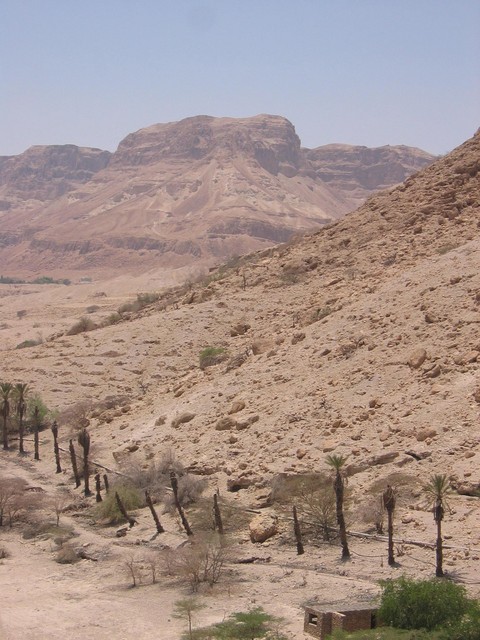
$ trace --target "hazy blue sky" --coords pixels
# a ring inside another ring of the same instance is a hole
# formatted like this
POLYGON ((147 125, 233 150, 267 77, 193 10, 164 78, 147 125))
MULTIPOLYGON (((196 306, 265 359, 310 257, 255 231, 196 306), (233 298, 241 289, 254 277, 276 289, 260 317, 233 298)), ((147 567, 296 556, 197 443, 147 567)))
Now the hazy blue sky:
POLYGON ((480 0, 0 0, 0 155, 17 154, 34 144, 74 144, 114 150, 125 134, 155 123, 172 121, 199 114, 236 117, 267 113, 284 115, 292 121, 305 147, 337 142, 377 146, 387 144, 409 144, 436 153, 445 153, 472 135, 480 125, 480 0))

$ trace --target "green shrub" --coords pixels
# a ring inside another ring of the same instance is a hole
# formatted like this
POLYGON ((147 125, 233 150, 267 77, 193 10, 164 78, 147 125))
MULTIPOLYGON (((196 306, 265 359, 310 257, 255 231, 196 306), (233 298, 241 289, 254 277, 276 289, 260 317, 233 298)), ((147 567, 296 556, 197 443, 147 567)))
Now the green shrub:
POLYGON ((477 601, 471 601, 468 612, 457 622, 452 622, 447 628, 447 630, 444 636, 445 640, 480 640, 480 603, 477 601))
POLYGON ((228 356, 228 355, 224 347, 218 347, 208 346, 202 350, 199 355, 199 365, 202 370, 206 368, 217 364, 225 360, 228 356))
POLYGON ((27 401, 26 422, 30 425, 34 425, 35 415, 35 408, 38 408, 38 426, 45 426, 46 423, 52 421, 58 417, 58 411, 50 409, 45 403, 39 394, 37 393, 27 396, 27 401))
POLYGON ((470 604, 464 587, 444 580, 416 580, 404 577, 393 580, 387 581, 382 584, 383 590, 379 612, 379 616, 385 624, 402 629, 424 629, 429 631, 440 628, 461 618, 469 609, 470 604))
POLYGON ((112 524, 122 522, 124 519, 118 507, 115 495, 116 491, 119 495, 127 512, 142 507, 144 503, 140 493, 136 488, 130 485, 116 485, 111 488, 109 492, 104 498, 96 507, 95 512, 97 517, 112 524))

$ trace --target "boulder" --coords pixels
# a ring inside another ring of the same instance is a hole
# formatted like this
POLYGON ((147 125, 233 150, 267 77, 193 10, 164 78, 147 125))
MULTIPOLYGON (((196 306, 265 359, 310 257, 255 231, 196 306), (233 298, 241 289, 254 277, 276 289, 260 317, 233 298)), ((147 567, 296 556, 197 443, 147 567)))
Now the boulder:
POLYGON ((245 402, 242 400, 237 400, 232 403, 232 404, 228 412, 229 415, 237 413, 241 411, 245 408, 245 402))
POLYGON ((431 428, 425 428, 421 429, 416 433, 416 437, 417 441, 422 442, 437 435, 437 431, 433 428, 429 427, 431 428))
POLYGON ((412 352, 407 361, 407 364, 413 369, 418 369, 424 362, 427 356, 427 351, 423 348, 419 348, 412 352))
POLYGON ((196 414, 189 412, 184 412, 172 420, 171 427, 176 428, 181 424, 190 422, 195 416, 196 414))
POLYGON ((262 514, 255 516, 249 525, 250 537, 251 541, 255 543, 262 543, 275 535, 278 531, 278 521, 277 517, 271 514, 262 514))
POLYGON ((223 431, 233 429, 237 425, 236 421, 232 418, 225 416, 217 421, 216 426, 215 424, 215 429, 219 431, 223 431))
POLYGON ((233 337, 244 335, 251 327, 248 323, 240 322, 236 324, 230 329, 230 335, 233 337))

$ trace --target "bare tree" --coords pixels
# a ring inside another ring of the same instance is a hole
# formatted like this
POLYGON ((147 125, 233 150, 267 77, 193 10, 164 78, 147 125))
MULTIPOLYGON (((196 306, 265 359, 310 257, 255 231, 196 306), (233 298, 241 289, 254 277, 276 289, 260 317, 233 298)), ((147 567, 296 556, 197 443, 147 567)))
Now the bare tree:
POLYGON ((130 576, 132 583, 131 587, 136 587, 140 579, 139 572, 139 565, 138 561, 133 554, 127 557, 124 562, 124 566, 128 575, 130 576))

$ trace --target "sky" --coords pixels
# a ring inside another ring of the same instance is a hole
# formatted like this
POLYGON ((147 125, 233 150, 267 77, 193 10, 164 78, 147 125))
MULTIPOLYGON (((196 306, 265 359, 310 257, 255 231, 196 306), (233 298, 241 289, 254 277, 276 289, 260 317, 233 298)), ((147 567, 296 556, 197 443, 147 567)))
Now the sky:
POLYGON ((446 153, 473 135, 480 125, 480 0, 0 0, 0 155, 15 155, 36 144, 72 144, 114 150, 126 134, 159 122, 170 122, 196 115, 243 117, 266 113, 286 116, 294 125, 304 147, 314 147, 335 142, 371 146, 406 144, 437 154, 446 153))

